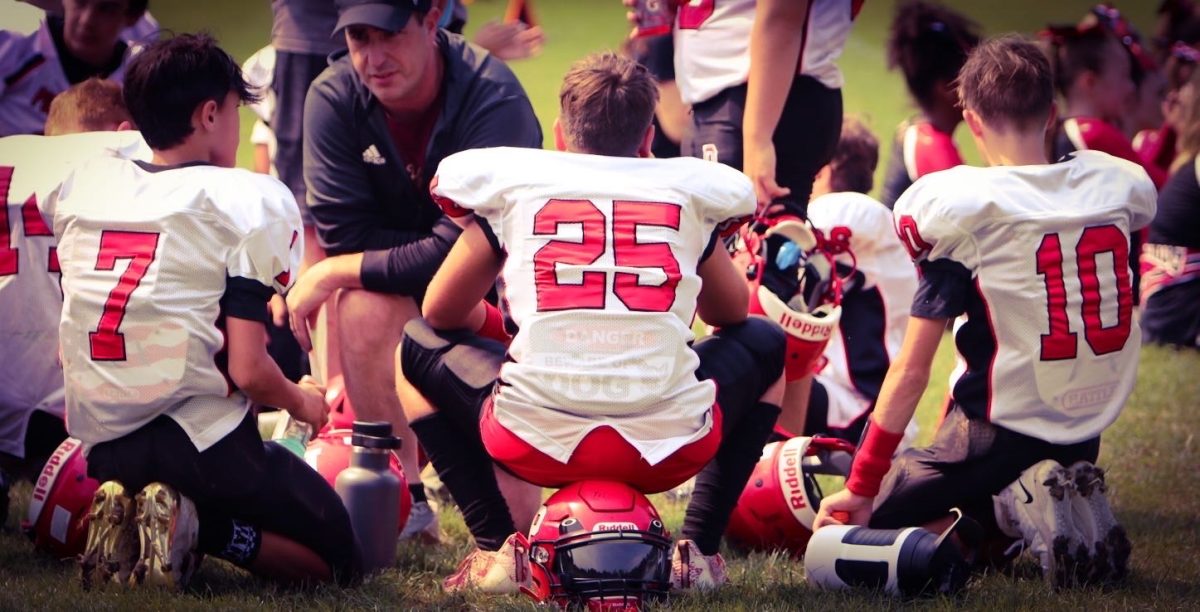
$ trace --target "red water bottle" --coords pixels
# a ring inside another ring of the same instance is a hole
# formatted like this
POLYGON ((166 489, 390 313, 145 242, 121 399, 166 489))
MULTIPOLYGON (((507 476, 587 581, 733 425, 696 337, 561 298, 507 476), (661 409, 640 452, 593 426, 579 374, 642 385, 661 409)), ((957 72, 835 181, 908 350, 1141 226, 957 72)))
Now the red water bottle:
POLYGON ((670 33, 674 15, 674 7, 671 0, 636 0, 634 9, 636 26, 634 36, 640 38, 664 35, 670 33))

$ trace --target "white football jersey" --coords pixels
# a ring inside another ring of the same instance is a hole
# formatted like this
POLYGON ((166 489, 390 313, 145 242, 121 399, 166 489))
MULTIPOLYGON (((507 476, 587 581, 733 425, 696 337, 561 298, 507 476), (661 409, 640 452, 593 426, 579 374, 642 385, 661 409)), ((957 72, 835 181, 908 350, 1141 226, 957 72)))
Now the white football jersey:
POLYGON ((62 417, 64 412, 63 374, 58 361, 58 327, 62 304, 55 240, 50 226, 42 217, 39 206, 61 182, 75 165, 92 158, 114 155, 130 158, 149 159, 150 152, 137 132, 96 132, 50 137, 23 135, 0 138, 0 191, 6 204, 0 211, 0 340, 6 365, 0 372, 0 451, 23 458, 25 433, 31 411, 40 410, 62 417))
MULTIPOLYGON (((864 194, 852 192, 830 193, 809 202, 809 221, 831 241, 848 240, 851 253, 836 254, 835 260, 843 274, 852 266, 856 270, 843 297, 841 318, 823 354, 824 364, 815 379, 825 387, 829 397, 828 426, 845 429, 873 408, 888 368, 900 350, 917 284, 917 273, 894 230, 892 212, 879 202, 864 194)), ((910 425, 911 434, 915 436, 915 425, 910 425)))
POLYGON ((902 195, 895 206, 896 230, 924 273, 912 313, 918 317, 930 305, 924 281, 950 270, 970 277, 960 295, 937 297, 964 302, 966 316, 954 326, 961 363, 951 377, 952 395, 971 418, 983 418, 1011 430, 1057 444, 1077 443, 1099 435, 1118 415, 1135 383, 1142 334, 1133 314, 1133 298, 1129 265, 1130 233, 1148 225, 1155 215, 1157 193, 1142 167, 1097 151, 1078 151, 1067 161, 1049 165, 979 168, 962 166, 922 177, 902 195))
POLYGON ((596 426, 611 425, 653 465, 711 430, 715 383, 695 378, 700 359, 689 347, 694 338, 691 327, 701 283, 696 268, 718 229, 739 224, 756 209, 752 186, 740 171, 694 158, 641 159, 511 148, 471 150, 447 157, 440 165, 433 191, 446 210, 473 211, 495 239, 495 248, 507 254, 502 273, 509 314, 518 327, 493 400, 497 421, 543 452, 565 463, 581 439, 596 426))
MULTIPOLYGON (((50 30, 44 21, 34 33, 26 35, 6 30, 0 32, 0 136, 43 133, 50 104, 53 98, 71 86, 63 70, 50 30)), ((119 82, 123 80, 125 68, 134 49, 127 49, 125 62, 106 78, 119 82)))
MULTIPOLYGON (((683 101, 688 104, 703 102, 725 89, 746 83, 750 65, 750 36, 755 17, 755 0, 689 0, 678 8, 674 33, 676 81, 683 101)), ((852 23, 864 0, 811 0, 804 29, 796 34, 803 39, 797 73, 814 77, 831 90, 841 88, 845 80, 836 63, 848 38, 852 23)))
POLYGON ((67 396, 68 431, 89 445, 126 435, 164 413, 178 422, 201 452, 224 437, 244 418, 249 402, 234 389, 224 370, 224 315, 247 308, 258 313, 272 293, 286 291, 303 249, 298 208, 290 191, 270 176, 194 163, 166 168, 104 158, 78 168, 45 205, 59 240, 58 250, 65 298, 60 331, 67 396))

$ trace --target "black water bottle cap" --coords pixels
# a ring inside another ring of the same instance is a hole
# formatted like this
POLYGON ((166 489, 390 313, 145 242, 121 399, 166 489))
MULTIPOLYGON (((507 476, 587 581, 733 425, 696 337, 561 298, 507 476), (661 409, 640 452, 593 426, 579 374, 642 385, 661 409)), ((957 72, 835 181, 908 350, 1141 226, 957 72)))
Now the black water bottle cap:
POLYGON ((383 450, 395 450, 401 448, 402 441, 401 438, 389 436, 383 437, 370 436, 364 434, 354 433, 351 438, 352 446, 364 448, 383 450))
POLYGON ((391 437, 393 432, 391 423, 386 421, 361 421, 357 420, 353 422, 352 431, 353 434, 362 434, 367 436, 380 437, 391 437))

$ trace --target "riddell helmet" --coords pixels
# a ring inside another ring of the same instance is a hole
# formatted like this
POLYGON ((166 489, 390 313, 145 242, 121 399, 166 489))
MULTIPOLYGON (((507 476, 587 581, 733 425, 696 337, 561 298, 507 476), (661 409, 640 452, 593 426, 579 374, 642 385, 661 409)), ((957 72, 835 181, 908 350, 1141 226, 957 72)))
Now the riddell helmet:
POLYGON ((760 236, 749 228, 743 230, 733 261, 744 266, 750 287, 750 313, 763 315, 780 324, 787 334, 786 378, 789 382, 800 379, 817 368, 824 349, 840 320, 841 312, 842 279, 835 271, 833 256, 849 247, 841 241, 827 240, 821 232, 813 230, 806 222, 793 218, 779 218, 760 236))
MULTIPOLYGON (((314 469, 323 476, 332 488, 334 486, 338 475, 350 465, 352 429, 336 429, 322 432, 310 442, 306 449, 304 459, 314 469)), ((406 523, 412 507, 412 500, 404 473, 395 454, 390 457, 390 469, 400 482, 399 526, 402 531, 406 523)))
POLYGON ((87 476, 87 464, 82 452, 82 442, 74 438, 66 438, 51 455, 35 482, 26 520, 21 526, 32 539, 36 548, 60 558, 74 557, 82 552, 86 542, 89 519, 88 515, 93 496, 100 483, 87 476))
POLYGON ((579 606, 592 610, 637 610, 644 601, 662 599, 670 588, 671 543, 668 532, 654 507, 644 495, 626 484, 612 481, 581 481, 566 486, 548 498, 535 517, 530 530, 530 556, 533 586, 527 594, 539 601, 550 601, 564 607, 579 606))
POLYGON ((770 443, 764 447, 762 456, 750 477, 731 516, 725 535, 730 544, 743 549, 756 550, 786 549, 795 557, 802 556, 812 533, 812 528, 822 496, 814 474, 847 475, 854 447, 843 439, 796 437, 785 441, 770 443))

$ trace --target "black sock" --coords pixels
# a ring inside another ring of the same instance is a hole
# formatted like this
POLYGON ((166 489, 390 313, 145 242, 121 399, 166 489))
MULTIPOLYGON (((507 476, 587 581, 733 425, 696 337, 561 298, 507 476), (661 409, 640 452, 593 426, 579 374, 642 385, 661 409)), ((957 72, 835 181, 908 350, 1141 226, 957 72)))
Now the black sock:
POLYGON ((200 526, 198 536, 198 550, 230 562, 240 567, 248 567, 256 558, 262 546, 262 532, 258 527, 220 515, 205 514, 199 521, 200 526))
POLYGON ((413 504, 420 503, 428 501, 426 496, 424 484, 420 481, 419 476, 415 484, 409 484, 408 487, 413 504))
POLYGON ((465 522, 480 549, 490 551, 498 550, 509 535, 516 531, 508 506, 498 487, 491 458, 481 444, 471 437, 464 435, 450 418, 439 412, 410 423, 428 457, 462 513, 465 522))
POLYGON ((762 449, 772 431, 780 411, 780 407, 760 401, 753 409, 748 411, 723 439, 715 457, 698 475, 681 531, 685 538, 693 540, 702 554, 709 555, 717 553, 732 510, 736 505, 746 482, 762 454, 762 449))

